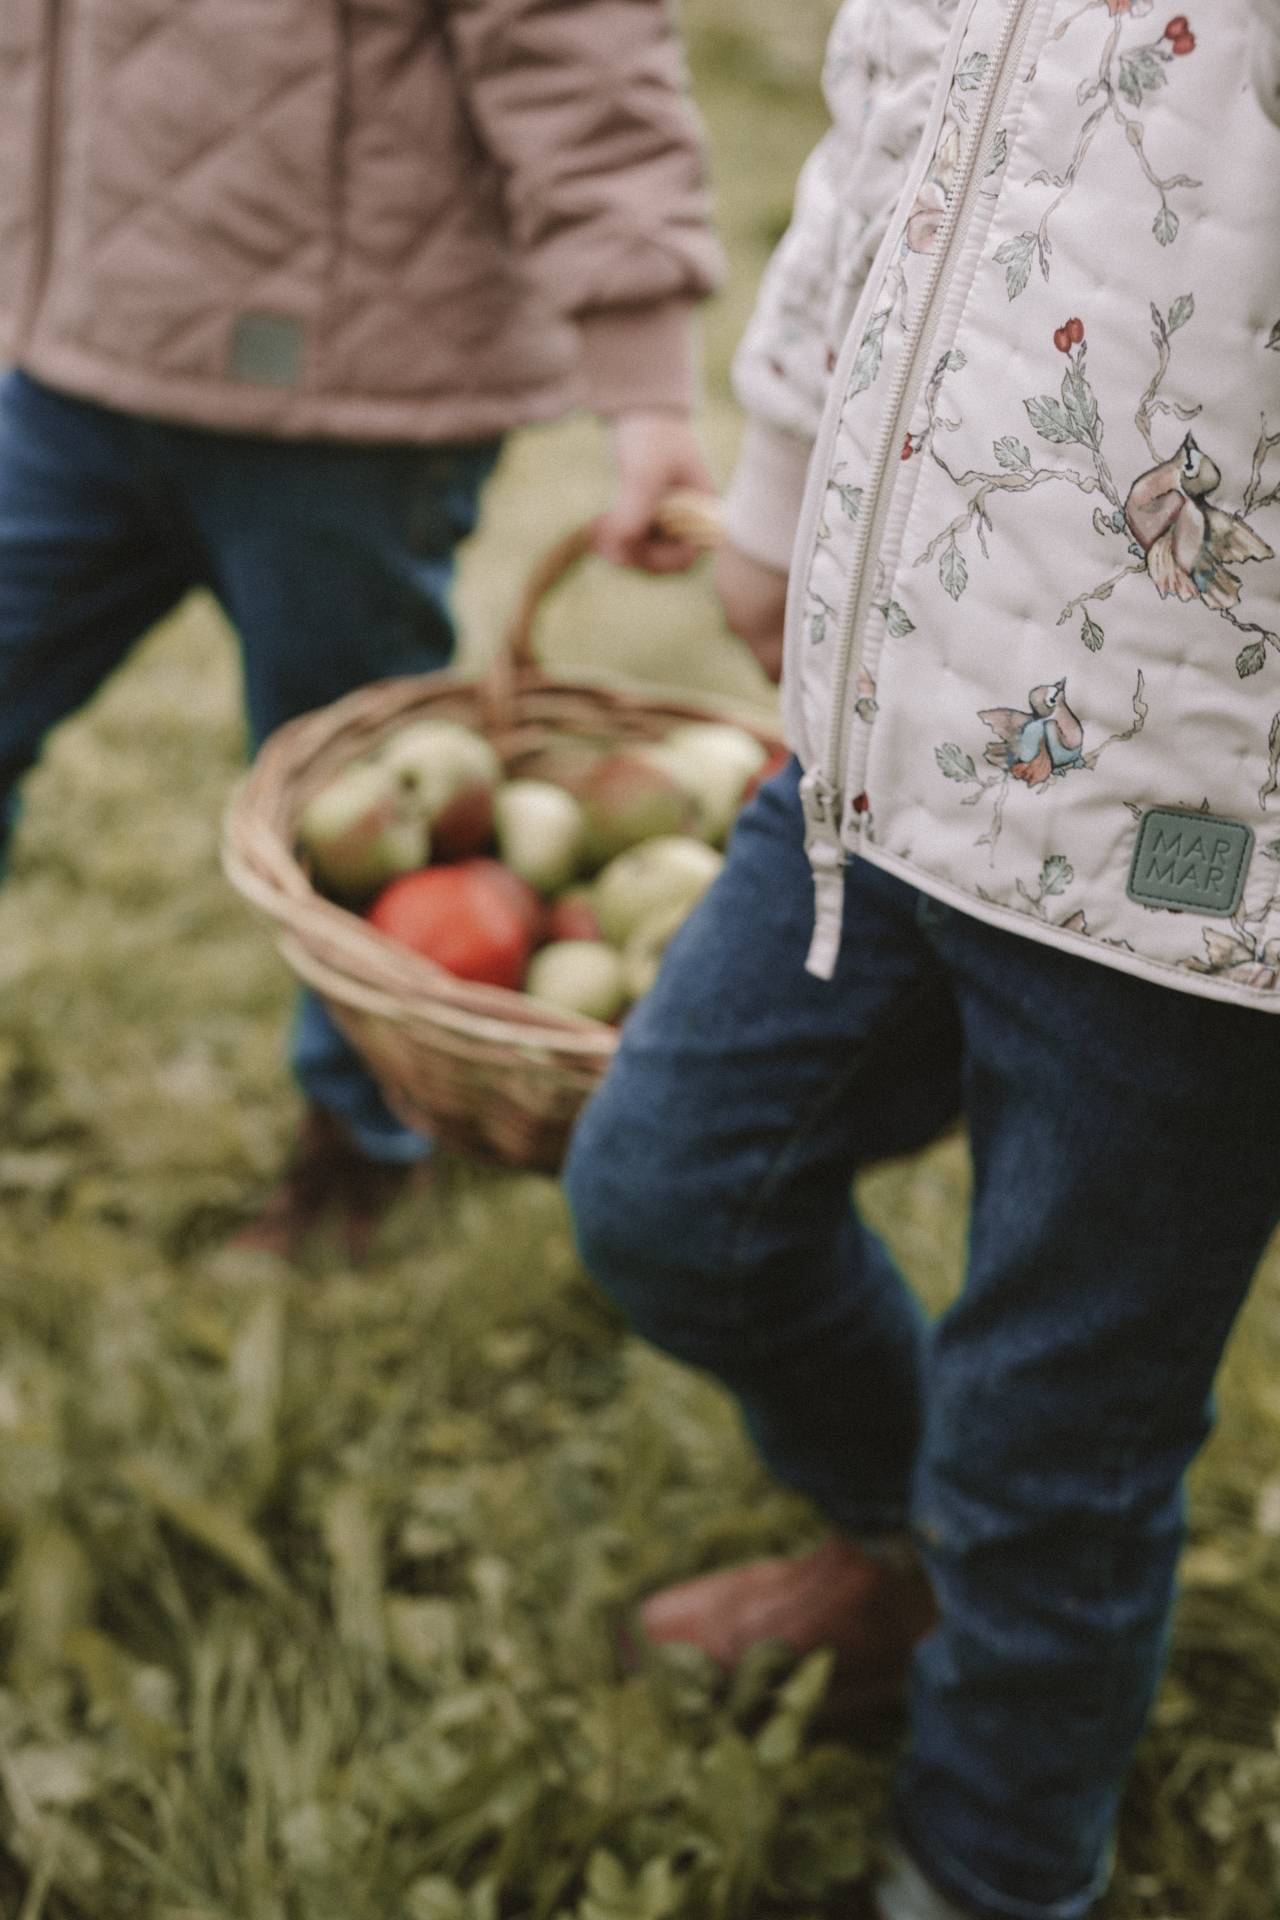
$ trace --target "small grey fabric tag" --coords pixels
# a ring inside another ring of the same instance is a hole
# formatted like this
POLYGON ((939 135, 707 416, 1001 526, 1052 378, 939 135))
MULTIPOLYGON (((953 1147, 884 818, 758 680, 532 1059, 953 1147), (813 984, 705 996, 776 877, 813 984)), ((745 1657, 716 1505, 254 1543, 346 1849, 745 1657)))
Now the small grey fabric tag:
POLYGON ((282 388, 298 387, 302 379, 305 343, 305 330, 302 322, 290 316, 260 312, 242 314, 233 325, 228 354, 228 370, 233 378, 253 384, 282 388))
POLYGON ((1254 832, 1246 825, 1207 814, 1168 809, 1151 809, 1142 816, 1128 886, 1129 897, 1145 906, 1188 910, 1211 916, 1231 916, 1239 905, 1254 844, 1254 832))

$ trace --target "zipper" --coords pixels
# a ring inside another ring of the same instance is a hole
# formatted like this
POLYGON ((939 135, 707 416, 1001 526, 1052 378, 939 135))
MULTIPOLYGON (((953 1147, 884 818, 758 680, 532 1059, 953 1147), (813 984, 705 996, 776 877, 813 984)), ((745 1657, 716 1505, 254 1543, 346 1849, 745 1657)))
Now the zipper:
POLYGON ((806 969, 822 980, 833 977, 842 932, 845 853, 841 830, 843 806, 841 786, 851 685, 861 660, 856 643, 866 628, 875 581, 868 563, 881 545, 894 497, 895 457, 918 398, 920 366, 928 364, 955 268, 958 241, 969 223, 985 176, 982 167, 1012 89, 1038 0, 1012 0, 975 109, 958 179, 931 260, 914 319, 907 332, 886 405, 884 420, 869 470, 865 496, 872 503, 855 549, 849 590, 838 633, 834 683, 836 695, 824 758, 800 783, 806 826, 806 848, 814 874, 817 919, 806 969))
POLYGON ((27 349, 48 279, 52 254, 56 187, 55 176, 58 147, 57 127, 61 88, 62 26, 64 0, 47 0, 46 26, 47 46, 35 161, 38 190, 34 225, 35 245, 29 285, 23 302, 17 337, 19 354, 27 349))

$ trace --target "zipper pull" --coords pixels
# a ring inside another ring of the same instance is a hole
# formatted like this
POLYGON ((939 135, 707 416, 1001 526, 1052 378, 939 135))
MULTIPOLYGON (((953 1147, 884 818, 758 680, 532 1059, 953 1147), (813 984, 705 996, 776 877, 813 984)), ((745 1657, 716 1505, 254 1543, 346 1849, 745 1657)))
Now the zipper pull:
POLYGON ((815 924, 805 971, 826 982, 833 979, 841 941, 843 918, 846 855, 839 836, 840 807, 838 791, 826 781, 820 769, 813 769, 804 776, 800 789, 806 825, 806 850, 813 873, 815 892, 815 924))

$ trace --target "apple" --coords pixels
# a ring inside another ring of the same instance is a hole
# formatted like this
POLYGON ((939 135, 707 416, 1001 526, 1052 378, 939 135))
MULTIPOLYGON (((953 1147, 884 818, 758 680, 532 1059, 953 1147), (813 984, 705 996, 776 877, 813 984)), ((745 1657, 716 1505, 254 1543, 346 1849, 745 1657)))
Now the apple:
POLYGON ((546 931, 548 941, 598 941, 604 937, 594 908, 592 890, 587 886, 578 886, 571 889, 551 904, 547 918, 546 931))
POLYGON ((520 989, 542 920, 542 906, 532 889, 497 861, 478 859, 408 874, 392 883, 378 897, 366 916, 373 927, 461 978, 516 990, 520 989))
POLYGON ((302 810, 297 827, 298 843, 312 873, 322 889, 341 899, 357 901, 367 897, 397 877, 425 865, 430 851, 429 829, 423 817, 391 770, 376 762, 358 762, 346 768, 315 795, 302 810))
POLYGON ((658 749, 664 765, 690 796, 696 809, 698 829, 711 844, 722 844, 730 831, 750 782, 767 762, 768 750, 746 730, 728 723, 708 722, 684 724, 667 735, 658 749))
POLYGON ((681 906, 688 912, 720 873, 724 857, 701 841, 681 834, 653 839, 616 857, 598 877, 594 890, 594 905, 604 936, 617 946, 625 946, 635 930, 656 911, 681 906))
POLYGON ((498 789, 494 798, 494 822, 499 856, 508 867, 544 895, 557 893, 573 879, 583 864, 586 845, 586 829, 582 808, 565 790, 548 782, 522 779, 508 782, 498 789))
POLYGON ((586 820, 589 850, 594 863, 601 866, 626 850, 645 841, 682 832, 694 824, 694 806, 676 776, 642 751, 625 749, 604 757, 586 778, 579 792, 586 820))
POLYGON ((545 780, 579 797, 584 784, 607 754, 607 749, 575 735, 554 735, 535 751, 518 755, 517 770, 519 777, 545 780))
POLYGON ((443 719, 429 719, 406 724, 387 738, 378 757, 381 763, 397 775, 415 796, 429 823, 464 792, 476 788, 492 790, 502 779, 502 766, 496 751, 484 737, 460 723, 443 719))
POLYGON ((470 858, 485 852, 493 843, 495 831, 494 788, 477 784, 464 787, 434 815, 430 828, 433 857, 444 862, 470 858))
POLYGON ((638 1000, 650 990, 656 980, 666 948, 691 911, 693 903, 675 900, 648 914, 635 928, 627 941, 623 956, 623 976, 630 1000, 638 1000))
POLYGON ((525 984, 526 994, 562 1009, 604 1022, 612 1021, 622 1012, 628 997, 624 978, 625 962, 615 949, 598 940, 561 940, 543 947, 531 960, 525 984))

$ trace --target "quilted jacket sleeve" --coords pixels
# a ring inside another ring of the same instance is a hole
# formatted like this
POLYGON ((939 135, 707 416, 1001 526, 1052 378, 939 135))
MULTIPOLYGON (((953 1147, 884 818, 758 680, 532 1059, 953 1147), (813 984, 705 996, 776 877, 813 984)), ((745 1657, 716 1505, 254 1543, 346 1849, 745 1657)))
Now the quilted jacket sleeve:
POLYGON ((443 0, 447 27, 464 93, 480 138, 502 171, 512 235, 551 301, 582 324, 586 375, 596 403, 608 412, 619 405, 687 401, 692 390, 691 302, 715 288, 721 274, 721 255, 713 233, 701 134, 689 100, 681 51, 664 0, 443 0))
POLYGON ((736 546, 780 572, 787 568, 802 500, 810 452, 820 424, 830 380, 831 345, 828 332, 836 276, 840 207, 832 171, 838 151, 838 136, 832 132, 814 151, 800 176, 791 225, 767 268, 754 313, 734 362, 734 388, 748 416, 747 430, 727 502, 727 529, 736 546))

